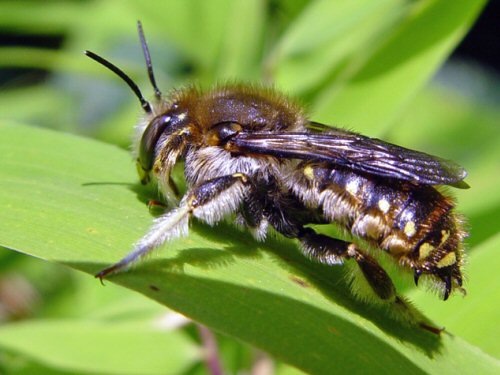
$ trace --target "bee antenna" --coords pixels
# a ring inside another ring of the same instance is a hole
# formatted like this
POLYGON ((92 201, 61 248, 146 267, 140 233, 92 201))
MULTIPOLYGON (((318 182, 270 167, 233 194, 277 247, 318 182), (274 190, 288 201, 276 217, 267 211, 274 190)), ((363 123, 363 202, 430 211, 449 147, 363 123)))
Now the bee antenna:
POLYGON ((138 31, 146 63, 149 78, 152 85, 154 89, 155 96, 159 101, 162 96, 161 91, 158 89, 154 75, 151 57, 147 43, 145 37, 141 21, 137 21, 138 31))
POLYGON ((119 68, 107 60, 100 56, 90 51, 87 50, 83 52, 89 57, 95 61, 106 67, 123 79, 136 95, 140 101, 141 105, 145 112, 150 113, 152 112, 151 106, 149 102, 144 98, 139 88, 135 82, 119 68))

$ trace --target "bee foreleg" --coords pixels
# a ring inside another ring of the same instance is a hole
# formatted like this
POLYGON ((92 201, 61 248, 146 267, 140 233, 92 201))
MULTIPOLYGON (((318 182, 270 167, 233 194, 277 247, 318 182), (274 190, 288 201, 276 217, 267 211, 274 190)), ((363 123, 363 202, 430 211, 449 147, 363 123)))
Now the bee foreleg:
POLYGON ((96 277, 102 279, 110 274, 118 272, 126 268, 166 242, 179 237, 187 235, 189 219, 193 216, 211 225, 215 224, 227 215, 236 211, 241 205, 249 187, 249 181, 246 175, 239 173, 223 176, 205 182, 187 192, 177 208, 157 218, 149 232, 136 244, 134 250, 118 262, 96 274, 96 277))
POLYGON ((168 184, 170 189, 175 196, 175 197, 179 199, 180 197, 180 192, 178 187, 174 180, 173 180, 171 176, 169 176, 168 184))

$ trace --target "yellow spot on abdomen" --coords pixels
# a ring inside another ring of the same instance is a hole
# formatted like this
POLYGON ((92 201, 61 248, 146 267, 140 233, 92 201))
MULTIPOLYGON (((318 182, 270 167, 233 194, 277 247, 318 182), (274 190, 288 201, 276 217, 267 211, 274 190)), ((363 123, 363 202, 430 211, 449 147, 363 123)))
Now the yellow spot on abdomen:
POLYGON ((419 257, 420 259, 424 259, 436 248, 430 244, 426 242, 419 247, 419 257))
POLYGON ((440 246, 442 246, 448 239, 450 235, 450 232, 449 231, 441 230, 441 233, 442 237, 440 242, 440 246))
POLYGON ((314 171, 313 167, 312 167, 308 165, 303 169, 303 173, 308 180, 313 180, 314 178, 314 171))
POLYGON ((399 256, 407 253, 411 250, 406 240, 396 234, 388 235, 381 244, 382 248, 387 249, 392 255, 399 256))
POLYGON ((390 208, 390 203, 385 199, 380 199, 378 202, 378 206, 379 208, 384 214, 388 212, 390 208))
POLYGON ((449 266, 450 266, 456 263, 456 256, 454 252, 451 252, 447 254, 435 265, 439 268, 443 268, 449 266))
POLYGON ((358 191, 359 187, 359 184, 357 180, 352 180, 347 183, 345 188, 347 192, 348 192, 352 195, 356 195, 358 191))
POLYGON ((412 237, 416 232, 415 222, 411 221, 408 221, 405 225, 404 229, 404 233, 405 233, 407 237, 412 237))

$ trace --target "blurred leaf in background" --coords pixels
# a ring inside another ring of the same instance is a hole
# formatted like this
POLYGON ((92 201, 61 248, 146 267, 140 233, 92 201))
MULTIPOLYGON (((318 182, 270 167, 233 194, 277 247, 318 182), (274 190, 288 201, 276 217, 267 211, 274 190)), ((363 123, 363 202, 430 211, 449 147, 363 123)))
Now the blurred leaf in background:
MULTIPOLYGON (((422 311, 461 339, 445 336, 442 343, 405 327, 394 328, 384 314, 351 300, 340 270, 314 265, 301 256, 292 241, 270 241, 262 246, 230 226, 222 226, 223 235, 197 224, 188 238, 176 242, 143 267, 113 280, 236 338, 216 334, 222 366, 228 373, 257 370, 261 373, 296 374, 300 372, 238 340, 251 343, 287 363, 313 373, 360 372, 369 367, 374 373, 405 369, 409 373, 490 372, 496 367, 491 356, 500 356, 498 318, 495 309, 499 291, 496 275, 500 206, 500 121, 498 77, 476 66, 454 60, 441 67, 486 5, 483 0, 455 1, 438 0, 284 1, 262 0, 112 1, 1 1, 0 6, 0 32, 5 43, 0 47, 0 208, 0 245, 91 273, 119 258, 152 222, 144 202, 156 192, 137 189, 133 164, 122 150, 66 134, 76 134, 129 149, 131 131, 141 111, 136 99, 118 78, 81 54, 86 48, 102 55, 131 75, 148 97, 151 92, 135 27, 138 18, 143 22, 160 88, 164 92, 193 82, 204 88, 224 81, 265 82, 305 103, 316 121, 351 128, 372 136, 458 161, 469 171, 470 190, 452 190, 470 224, 468 296, 443 303, 433 295, 413 288, 403 277, 398 283, 422 311), (60 134, 25 127, 20 124, 53 129, 60 134)), ((205 347, 196 326, 165 307, 108 281, 104 289, 88 275, 5 250, 0 250, 0 373, 108 374, 207 374, 205 347)))

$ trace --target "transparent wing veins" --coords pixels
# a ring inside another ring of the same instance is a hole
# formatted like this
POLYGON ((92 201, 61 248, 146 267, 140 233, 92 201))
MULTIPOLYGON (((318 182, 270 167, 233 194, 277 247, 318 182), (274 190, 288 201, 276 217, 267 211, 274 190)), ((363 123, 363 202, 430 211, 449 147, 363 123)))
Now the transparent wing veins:
POLYGON ((329 161, 335 164, 377 176, 389 177, 431 185, 450 185, 462 188, 469 187, 463 180, 467 174, 463 168, 454 162, 424 153, 416 151, 340 129, 332 128, 325 132, 303 133, 297 132, 283 133, 261 132, 248 133, 242 132, 231 139, 231 145, 242 152, 273 155, 284 158, 315 159, 329 161))

